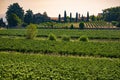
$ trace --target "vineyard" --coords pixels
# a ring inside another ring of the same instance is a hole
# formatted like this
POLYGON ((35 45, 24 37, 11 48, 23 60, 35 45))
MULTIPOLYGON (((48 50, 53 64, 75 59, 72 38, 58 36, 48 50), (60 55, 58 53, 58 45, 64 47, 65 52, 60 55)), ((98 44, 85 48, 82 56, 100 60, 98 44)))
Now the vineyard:
POLYGON ((109 57, 115 57, 120 58, 120 43, 118 42, 101 42, 103 43, 99 42, 72 42, 58 41, 42 40, 34 40, 18 39, 12 39, 2 38, 4 39, 0 39, 0 51, 13 51, 24 52, 22 53, 27 52, 39 53, 52 54, 69 55, 73 55, 88 56, 92 56, 109 57))
POLYGON ((0 52, 0 79, 3 80, 119 80, 120 78, 120 59, 101 58, 87 57, 81 57, 67 56, 69 57, 61 56, 52 56, 48 55, 30 54, 23 54, 12 52, 0 52))
POLYGON ((102 21, 97 21, 95 22, 86 22, 85 24, 85 28, 117 28, 114 26, 110 23, 102 21))
MULTIPOLYGON (((64 35, 70 36, 72 38, 78 38, 83 35, 84 35, 91 39, 120 39, 120 31, 118 30, 81 30, 77 29, 79 30, 64 29, 38 29, 38 32, 37 37, 48 37, 49 34, 52 33, 56 35, 58 37, 62 37, 64 35)), ((17 36, 24 37, 26 34, 26 30, 24 29, 8 29, 4 30, 0 30, 0 36, 17 36)))
POLYGON ((0 17, 0 80, 120 80, 120 0, 90 0, 60 0, 5 0, 1 0, 0 17), (100 11, 101 7, 103 9, 100 11))
MULTIPOLYGON (((58 29, 61 28, 66 29, 70 29, 71 27, 72 24, 73 26, 73 28, 79 28, 79 23, 78 22, 76 23, 68 23, 70 22, 66 23, 60 23, 52 22, 54 23, 47 22, 46 23, 42 23, 38 25, 38 28, 54 28, 58 29), (52 25, 52 26, 51 27, 51 25, 52 25)), ((93 21, 91 22, 84 22, 85 26, 85 28, 91 29, 90 28, 92 29, 93 28, 99 29, 102 28, 109 28, 107 29, 113 28, 117 28, 117 27, 112 25, 111 23, 103 21, 93 21)))
MULTIPOLYGON (((37 37, 34 39, 26 39, 26 29, 4 29, 0 30, 0 80, 119 80, 120 78, 120 31, 118 30, 92 30, 88 29, 84 30, 76 29, 38 29, 37 37), (78 39, 82 36, 86 36, 89 40, 88 42, 83 42, 78 39), (57 39, 54 41, 48 39, 51 33, 55 35, 57 39), (70 41, 63 41, 61 37, 66 36, 70 37, 70 41), (94 41, 97 40, 99 41, 94 41)), ((86 23, 87 24, 91 25, 92 24, 86 23)))

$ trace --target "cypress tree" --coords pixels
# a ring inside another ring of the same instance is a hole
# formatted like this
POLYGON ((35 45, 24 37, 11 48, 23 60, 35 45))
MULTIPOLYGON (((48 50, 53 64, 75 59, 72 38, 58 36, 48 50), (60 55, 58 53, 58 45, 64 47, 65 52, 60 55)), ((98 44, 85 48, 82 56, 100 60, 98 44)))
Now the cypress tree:
POLYGON ((58 22, 61 22, 61 15, 59 14, 58 18, 58 22))
POLYGON ((67 22, 67 14, 65 10, 64 13, 64 22, 67 22))
POLYGON ((81 20, 84 21, 84 17, 83 14, 81 20))
POLYGON ((78 13, 76 13, 76 17, 75 22, 78 22, 78 13))
POLYGON ((70 13, 70 22, 72 22, 72 13, 70 13))
POLYGON ((79 19, 78 19, 80 22, 80 13, 79 15, 79 19))
POLYGON ((87 22, 89 22, 89 12, 87 12, 87 22))

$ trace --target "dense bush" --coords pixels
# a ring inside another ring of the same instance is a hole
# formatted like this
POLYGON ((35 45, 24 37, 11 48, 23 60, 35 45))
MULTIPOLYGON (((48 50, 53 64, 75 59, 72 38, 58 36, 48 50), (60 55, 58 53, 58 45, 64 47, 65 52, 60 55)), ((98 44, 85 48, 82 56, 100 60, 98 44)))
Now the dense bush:
POLYGON ((53 40, 56 41, 56 39, 57 39, 55 35, 51 33, 48 38, 49 40, 53 40))
POLYGON ((85 27, 84 23, 82 21, 79 25, 80 30, 81 29, 84 29, 85 27))
POLYGON ((70 29, 74 29, 74 25, 72 24, 71 23, 70 29))
POLYGON ((62 38, 63 41, 70 41, 70 37, 66 35, 63 35, 62 38))
POLYGON ((117 27, 120 27, 120 22, 118 22, 117 27))
POLYGON ((112 21, 112 24, 115 26, 120 27, 120 22, 116 21, 112 21))
POLYGON ((83 36, 80 37, 79 40, 82 41, 88 42, 89 41, 88 37, 87 37, 83 35, 83 36))
POLYGON ((34 39, 36 37, 37 33, 37 28, 35 24, 31 24, 27 26, 27 31, 26 38, 29 39, 34 39))

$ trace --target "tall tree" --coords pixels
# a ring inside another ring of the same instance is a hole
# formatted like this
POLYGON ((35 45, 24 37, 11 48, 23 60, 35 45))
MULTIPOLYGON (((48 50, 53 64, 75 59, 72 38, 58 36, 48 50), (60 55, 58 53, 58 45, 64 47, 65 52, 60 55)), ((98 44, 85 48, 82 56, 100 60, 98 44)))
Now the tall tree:
POLYGON ((47 12, 44 12, 43 15, 43 22, 48 22, 50 19, 47 14, 47 12))
POLYGON ((96 21, 96 17, 93 15, 90 16, 90 17, 92 21, 96 21))
POLYGON ((61 15, 59 14, 58 18, 58 22, 61 22, 61 15))
POLYGON ((15 27, 19 26, 22 22, 20 18, 15 14, 10 14, 12 15, 8 18, 10 19, 9 23, 10 25, 8 26, 15 27))
POLYGON ((84 21, 84 16, 82 14, 81 20, 84 21))
POLYGON ((72 22, 72 13, 70 13, 70 22, 72 22))
POLYGON ((13 4, 9 6, 7 11, 6 14, 6 18, 8 22, 8 24, 10 27, 14 25, 14 23, 11 23, 11 18, 13 15, 14 13, 18 18, 19 16, 19 20, 20 18, 23 22, 24 16, 24 9, 23 11, 22 7, 20 7, 18 3, 13 3, 13 4))
POLYGON ((33 19, 33 14, 32 10, 28 9, 30 10, 27 10, 24 18, 24 22, 28 24, 32 23, 33 19))
POLYGON ((89 12, 87 12, 87 20, 85 21, 89 22, 89 12))
POLYGON ((36 13, 38 14, 34 14, 33 17, 33 22, 34 24, 38 24, 42 22, 43 22, 43 17, 41 13, 36 13))
POLYGON ((67 22, 67 14, 65 10, 64 13, 64 22, 67 22))
POLYGON ((78 13, 76 11, 76 17, 75 22, 78 22, 78 13))
POLYGON ((103 17, 105 21, 116 21, 120 22, 120 6, 116 7, 114 7, 106 9, 103 10, 103 17))
POLYGON ((80 22, 80 13, 79 15, 79 19, 78 19, 80 22))
POLYGON ((49 22, 50 20, 50 18, 48 17, 46 12, 42 13, 44 14, 38 13, 33 15, 33 23, 38 24, 44 22, 49 22))

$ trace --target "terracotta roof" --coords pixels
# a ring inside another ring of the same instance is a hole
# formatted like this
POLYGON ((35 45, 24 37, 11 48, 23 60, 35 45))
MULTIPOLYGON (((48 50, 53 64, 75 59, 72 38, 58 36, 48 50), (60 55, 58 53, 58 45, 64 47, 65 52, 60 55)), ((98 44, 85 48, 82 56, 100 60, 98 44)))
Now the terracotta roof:
POLYGON ((50 17, 51 20, 58 20, 58 17, 50 17))

